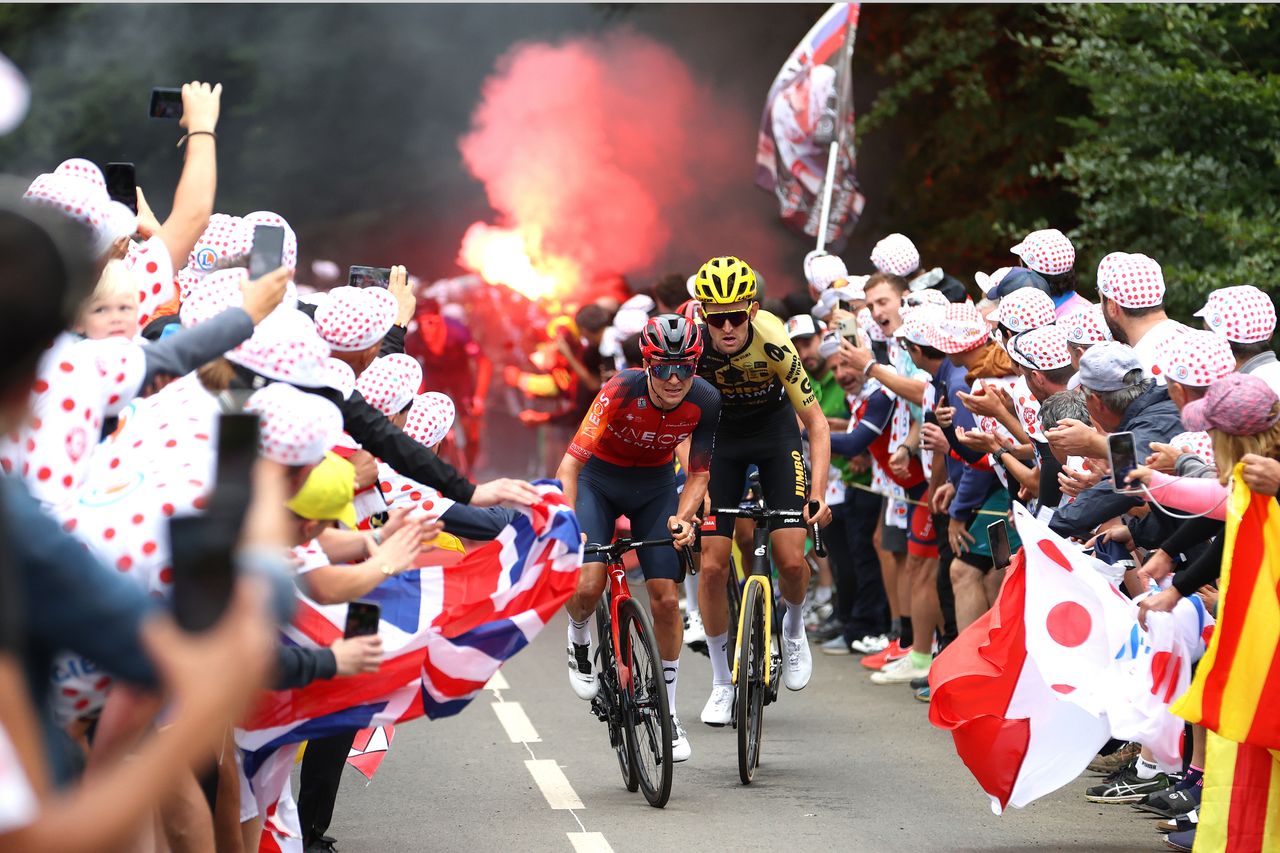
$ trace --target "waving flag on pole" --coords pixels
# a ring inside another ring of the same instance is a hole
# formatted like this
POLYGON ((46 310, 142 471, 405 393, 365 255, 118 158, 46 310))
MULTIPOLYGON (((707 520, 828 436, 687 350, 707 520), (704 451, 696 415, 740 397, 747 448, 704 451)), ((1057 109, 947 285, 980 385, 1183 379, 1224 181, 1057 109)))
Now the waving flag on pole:
POLYGON ((818 234, 824 185, 832 141, 837 143, 826 243, 838 252, 857 221, 864 206, 855 175, 854 117, 852 108, 851 61, 860 8, 860 3, 836 3, 818 21, 792 53, 773 82, 766 99, 757 146, 757 185, 776 194, 782 220, 793 229, 812 238, 818 234))
MULTIPOLYGON (((448 566, 428 566, 387 579, 365 598, 380 604, 384 659, 378 672, 316 682, 299 689, 267 693, 235 735, 260 813, 273 819, 278 826, 273 843, 282 849, 291 849, 297 827, 288 785, 294 745, 302 741, 347 732, 403 723, 418 717, 440 718, 459 713, 503 663, 526 646, 574 592, 581 564, 580 527, 557 486, 536 483, 543 500, 532 507, 523 509, 496 539, 448 566)), ((285 632, 287 640, 300 645, 326 646, 342 636, 347 605, 322 606, 299 594, 298 614, 285 632)))

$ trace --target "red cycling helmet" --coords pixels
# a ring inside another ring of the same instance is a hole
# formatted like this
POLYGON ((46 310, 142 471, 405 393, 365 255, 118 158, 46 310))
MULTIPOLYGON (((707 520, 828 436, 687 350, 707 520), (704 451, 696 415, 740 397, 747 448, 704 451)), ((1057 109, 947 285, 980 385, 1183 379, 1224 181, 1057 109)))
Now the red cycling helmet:
POLYGON ((678 314, 664 314, 649 319, 640 333, 640 342, 641 354, 646 359, 661 361, 695 361, 701 356, 703 349, 702 335, 697 324, 678 314))

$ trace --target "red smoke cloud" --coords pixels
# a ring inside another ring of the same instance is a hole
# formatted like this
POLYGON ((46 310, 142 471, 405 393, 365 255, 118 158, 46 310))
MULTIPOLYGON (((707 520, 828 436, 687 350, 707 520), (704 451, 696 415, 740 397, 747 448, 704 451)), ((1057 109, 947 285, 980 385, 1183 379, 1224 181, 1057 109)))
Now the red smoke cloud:
POLYGON ((673 268, 690 273, 708 256, 737 253, 755 265, 775 240, 759 215, 741 210, 741 199, 752 183, 756 119, 717 100, 670 48, 631 32, 617 31, 589 39, 517 45, 506 54, 483 87, 482 99, 472 116, 472 129, 459 143, 465 164, 485 186, 490 204, 501 215, 497 226, 475 222, 464 236, 458 262, 493 282, 505 283, 532 297, 586 298, 594 281, 609 275, 656 275, 673 268))

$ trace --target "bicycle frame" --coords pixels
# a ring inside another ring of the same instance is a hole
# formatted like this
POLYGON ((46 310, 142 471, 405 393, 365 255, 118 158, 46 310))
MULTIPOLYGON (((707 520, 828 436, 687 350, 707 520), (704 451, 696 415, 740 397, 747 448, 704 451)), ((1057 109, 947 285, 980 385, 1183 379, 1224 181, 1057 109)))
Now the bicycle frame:
MULTIPOLYGON (((772 647, 773 610, 774 603, 770 572, 767 557, 767 544, 770 533, 767 525, 757 524, 753 533, 753 549, 751 569, 743 585, 742 596, 745 601, 748 585, 754 583, 761 584, 765 609, 764 626, 764 646, 767 650, 772 647)), ((764 673, 764 685, 769 686, 774 676, 772 655, 767 655, 764 673)), ((747 613, 741 609, 738 615, 737 636, 742 636, 747 613)), ((731 679, 736 686, 738 682, 739 660, 735 654, 731 679)))
POLYGON ((619 687, 625 689, 631 687, 632 674, 630 660, 624 660, 621 650, 618 613, 622 603, 632 597, 626 579, 626 571, 620 559, 606 564, 606 568, 608 584, 606 590, 609 600, 609 606, 611 641, 614 653, 614 660, 618 671, 619 687))

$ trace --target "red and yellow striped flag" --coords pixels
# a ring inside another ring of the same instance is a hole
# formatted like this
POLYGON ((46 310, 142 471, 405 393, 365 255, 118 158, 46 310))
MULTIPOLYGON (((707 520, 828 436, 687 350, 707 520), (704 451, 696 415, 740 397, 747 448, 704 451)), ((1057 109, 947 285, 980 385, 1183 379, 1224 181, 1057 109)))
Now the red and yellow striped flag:
POLYGON ((1194 848, 1197 853, 1280 853, 1280 753, 1247 744, 1238 744, 1208 731, 1207 735, 1205 775, 1194 848))
POLYGON ((1216 629, 1188 692, 1170 708, 1172 712, 1233 742, 1280 751, 1280 505, 1274 497, 1254 494, 1244 484, 1237 464, 1228 510, 1216 629))

